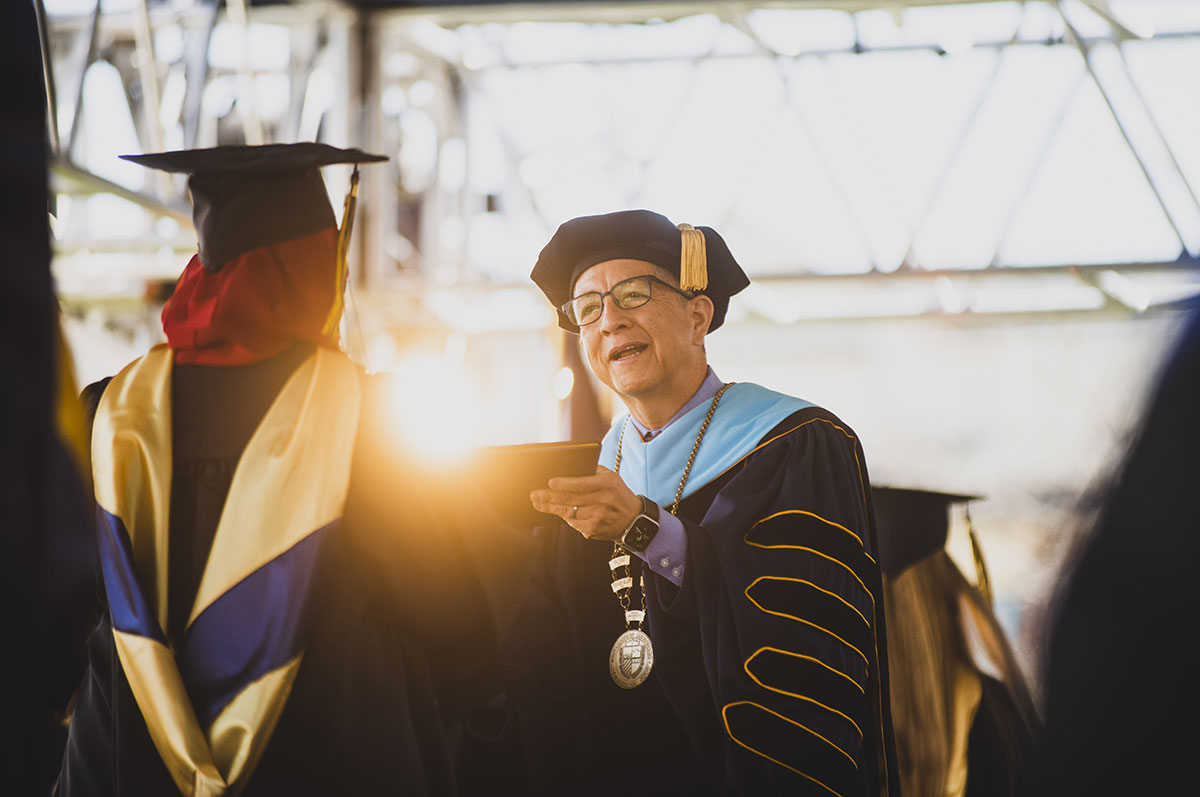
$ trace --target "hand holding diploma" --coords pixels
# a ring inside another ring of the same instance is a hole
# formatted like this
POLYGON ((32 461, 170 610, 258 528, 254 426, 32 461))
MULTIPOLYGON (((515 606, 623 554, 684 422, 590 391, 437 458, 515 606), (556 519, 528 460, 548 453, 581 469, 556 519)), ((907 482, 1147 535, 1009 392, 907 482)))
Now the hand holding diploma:
POLYGON ((549 480, 547 488, 530 493, 531 504, 538 511, 557 515, 586 538, 602 540, 618 540, 641 511, 641 501, 615 472, 599 465, 595 475, 582 477, 557 477, 549 480))

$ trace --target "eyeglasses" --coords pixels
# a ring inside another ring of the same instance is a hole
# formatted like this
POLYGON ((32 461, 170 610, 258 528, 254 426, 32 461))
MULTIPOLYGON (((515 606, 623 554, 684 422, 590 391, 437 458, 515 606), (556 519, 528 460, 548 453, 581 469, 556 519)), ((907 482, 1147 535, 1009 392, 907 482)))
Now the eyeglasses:
POLYGON ((652 275, 645 275, 629 278, 618 283, 606 292, 589 292, 576 297, 561 306, 561 310, 573 324, 580 327, 596 322, 601 318, 603 311, 603 298, 611 295, 617 307, 628 310, 642 306, 650 301, 652 293, 652 284, 660 285, 688 299, 693 298, 694 294, 687 293, 652 275))

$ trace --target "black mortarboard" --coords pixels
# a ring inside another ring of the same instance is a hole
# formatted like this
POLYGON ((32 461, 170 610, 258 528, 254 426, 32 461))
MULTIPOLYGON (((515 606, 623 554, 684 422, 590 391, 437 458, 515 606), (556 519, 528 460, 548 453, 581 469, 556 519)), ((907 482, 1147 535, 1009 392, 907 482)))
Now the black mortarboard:
POLYGON ((215 273, 226 262, 249 250, 294 239, 337 225, 319 166, 384 161, 388 158, 354 149, 341 149, 317 142, 252 146, 230 146, 125 156, 120 157, 152 169, 188 173, 200 260, 206 270, 215 273))
MULTIPOLYGON (((571 298, 575 281, 589 267, 608 260, 633 259, 650 262, 679 277, 681 289, 705 293, 713 302, 715 309, 709 332, 716 330, 724 321, 730 297, 747 287, 749 280, 718 233, 710 227, 677 226, 663 215, 647 210, 629 210, 576 218, 562 224, 541 251, 530 276, 555 307, 559 308, 571 298)), ((569 331, 579 331, 559 309, 559 326, 569 331)))
POLYGON ((871 487, 879 542, 879 566, 886 576, 895 576, 910 566, 943 549, 949 530, 949 513, 952 505, 980 499, 976 496, 911 489, 884 487, 871 487))

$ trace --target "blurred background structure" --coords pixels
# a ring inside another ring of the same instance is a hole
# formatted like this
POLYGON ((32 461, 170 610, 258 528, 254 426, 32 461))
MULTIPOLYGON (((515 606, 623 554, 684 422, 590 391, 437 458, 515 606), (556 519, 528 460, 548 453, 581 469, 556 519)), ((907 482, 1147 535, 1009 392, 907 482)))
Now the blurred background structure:
MULTIPOLYGON (((634 2, 456 2, 180 0, 35 0, 42 26, 52 159, 54 271, 81 384, 111 374, 159 340, 158 311, 195 246, 184 183, 118 160, 118 154, 230 144, 318 140, 386 153, 392 162, 364 175, 352 262, 352 294, 344 337, 350 354, 374 370, 393 370, 424 382, 407 415, 439 430, 438 447, 560 439, 581 433, 585 404, 607 417, 619 408, 595 389, 527 272, 557 224, 577 215, 644 206, 721 232, 756 284, 732 301, 729 323, 709 343, 710 361, 725 380, 752 380, 827 405, 861 433, 875 483, 986 495, 971 511, 990 565, 1001 619, 1027 654, 1063 553, 1120 453, 1180 319, 1176 307, 1200 287, 1200 5, 1189 0, 634 2)), ((326 172, 336 208, 349 174, 326 172)), ((951 531, 950 551, 963 550, 965 536, 951 531)))

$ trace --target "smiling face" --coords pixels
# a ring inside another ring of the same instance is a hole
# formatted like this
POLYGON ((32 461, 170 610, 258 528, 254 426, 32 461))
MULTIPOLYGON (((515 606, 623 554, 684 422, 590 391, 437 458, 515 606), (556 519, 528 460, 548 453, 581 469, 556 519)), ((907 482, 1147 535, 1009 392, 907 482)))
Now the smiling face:
MULTIPOLYGON (((704 338, 712 318, 712 302, 703 295, 687 299, 661 286, 651 288, 651 300, 643 305, 627 311, 618 307, 610 296, 604 298, 600 320, 580 328, 580 341, 593 372, 598 379, 621 396, 640 422, 654 429, 662 425, 691 398, 703 380, 707 367, 704 349, 704 338)), ((675 283, 663 269, 645 261, 622 259, 602 262, 587 269, 577 280, 572 295, 607 291, 622 280, 641 275, 651 274, 675 283)))

